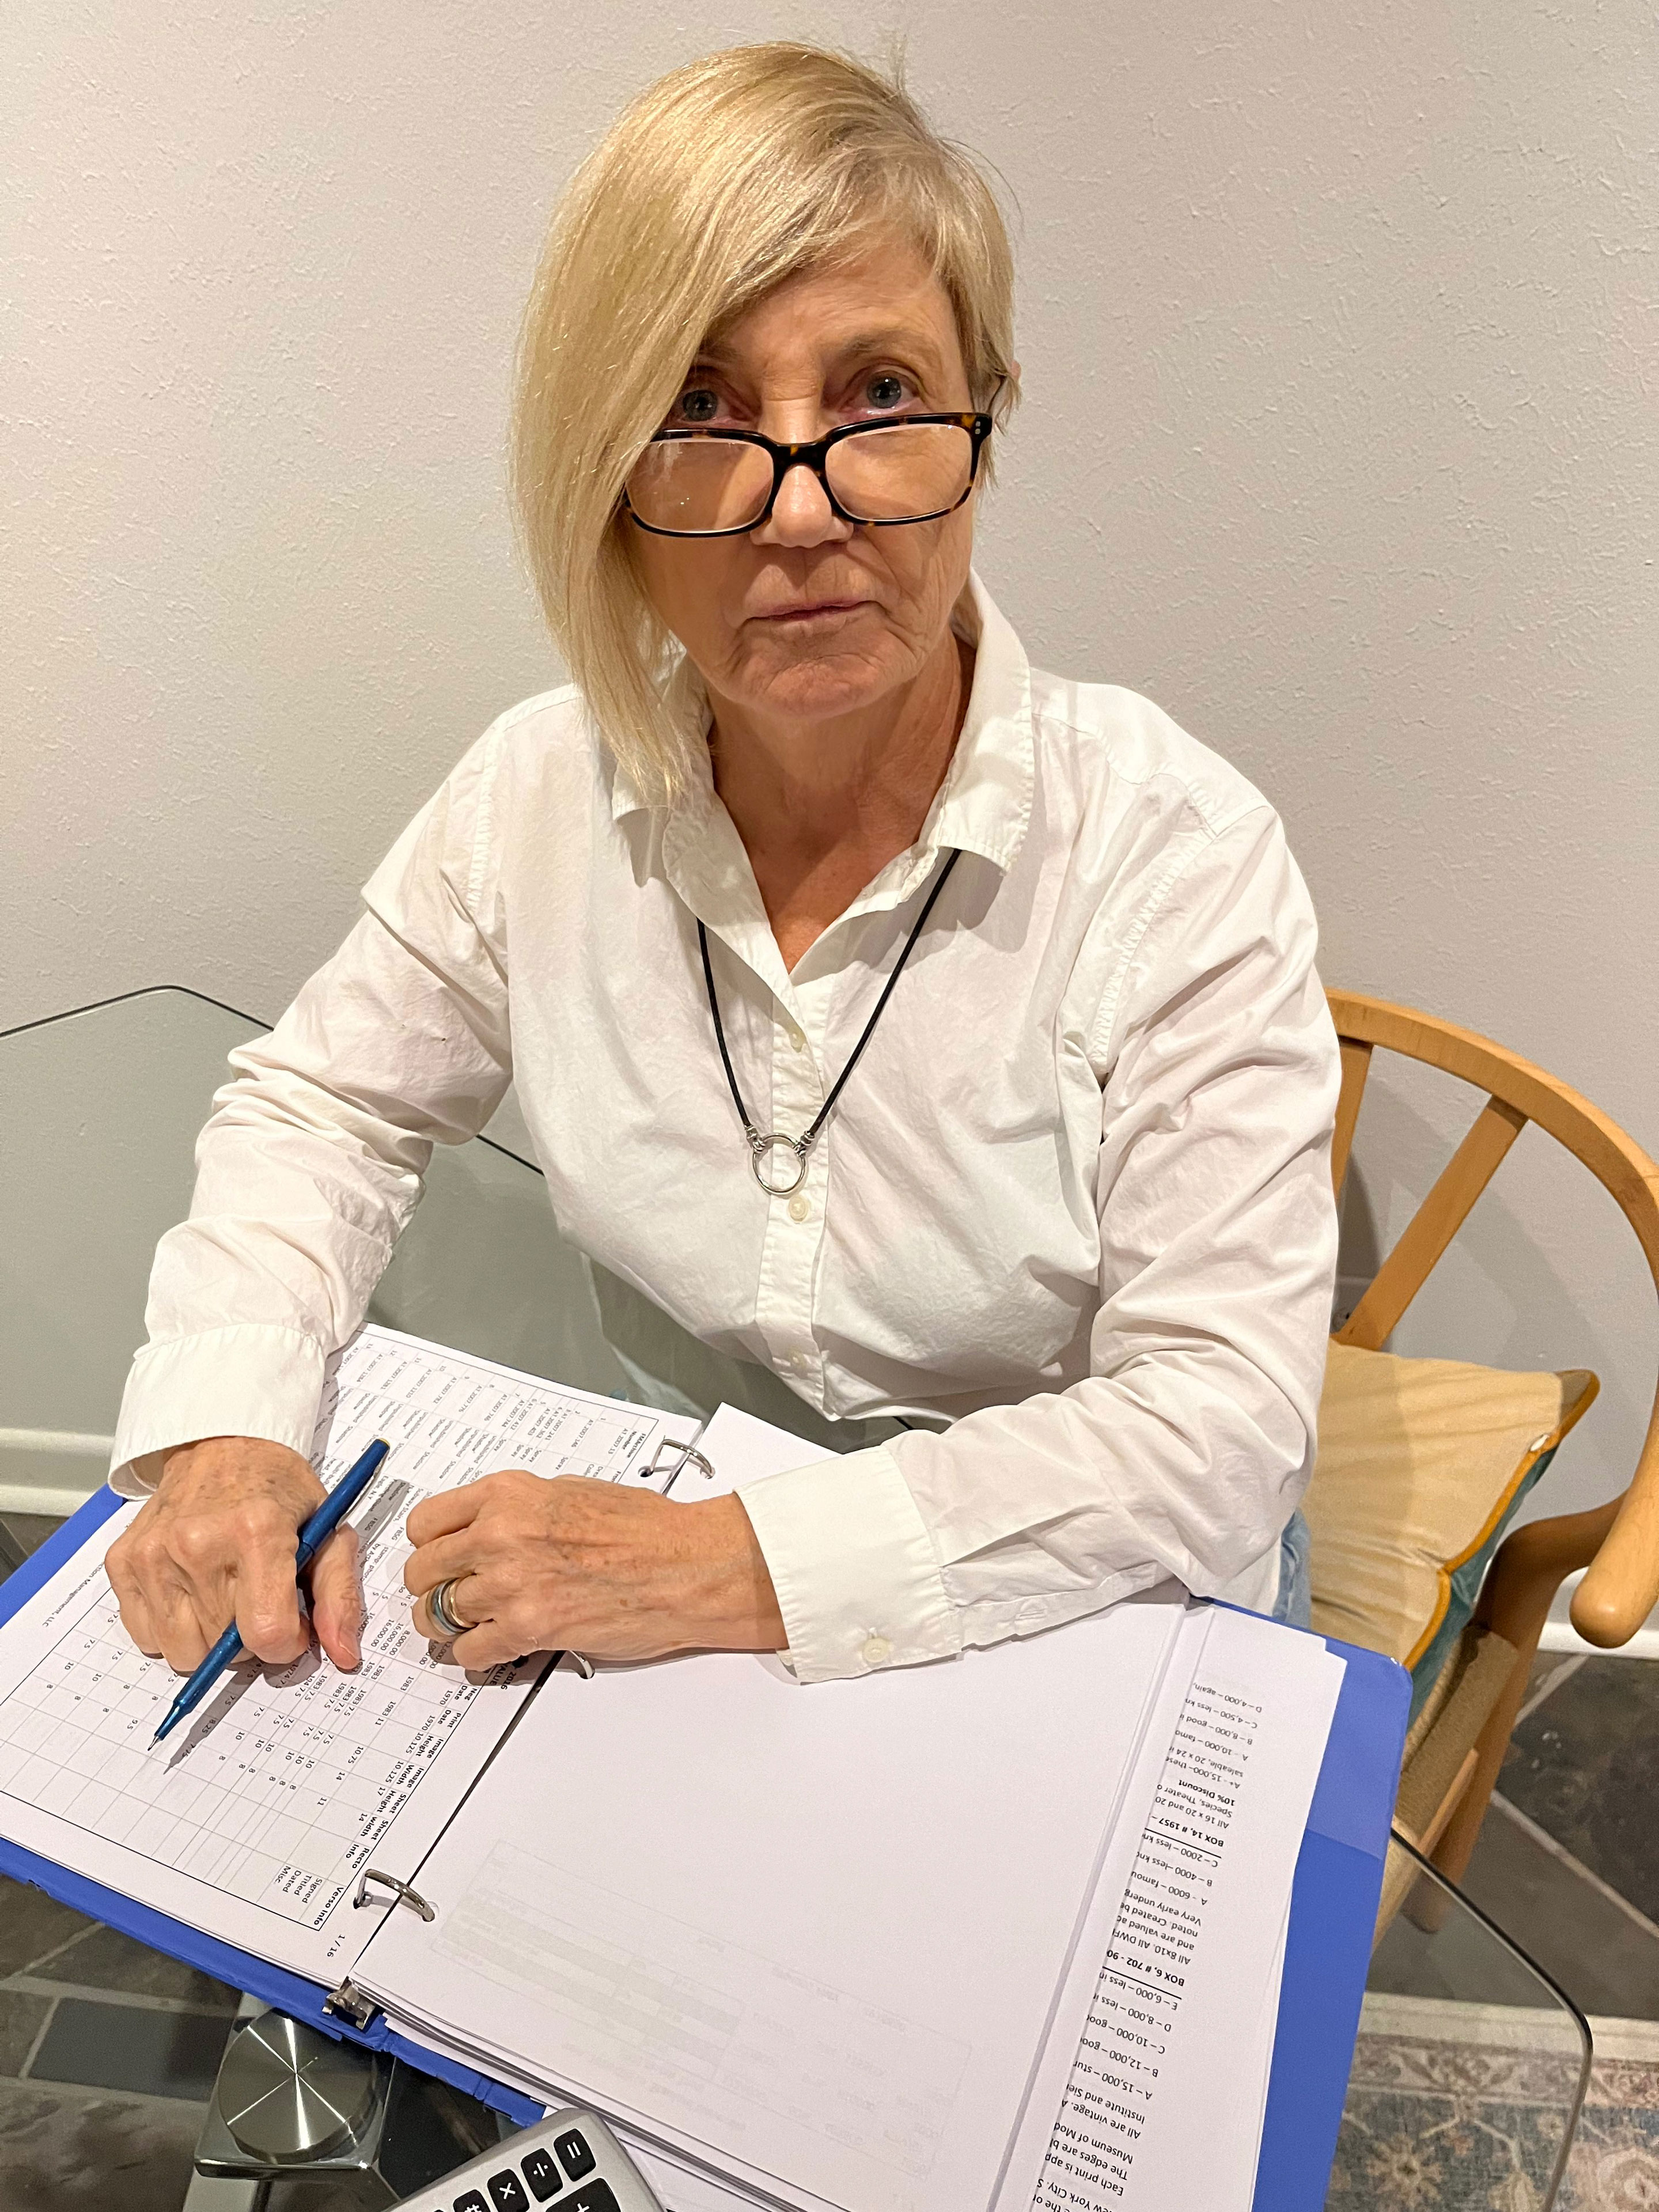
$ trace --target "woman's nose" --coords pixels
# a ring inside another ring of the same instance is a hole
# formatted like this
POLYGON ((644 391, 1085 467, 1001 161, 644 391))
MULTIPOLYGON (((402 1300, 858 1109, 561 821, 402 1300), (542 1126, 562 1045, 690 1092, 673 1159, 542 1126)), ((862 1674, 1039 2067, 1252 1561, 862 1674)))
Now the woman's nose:
POLYGON ((756 543, 807 547, 824 542, 843 541, 851 535, 852 526, 836 514, 821 481, 811 469, 802 463, 789 469, 784 476, 769 519, 751 534, 756 543))

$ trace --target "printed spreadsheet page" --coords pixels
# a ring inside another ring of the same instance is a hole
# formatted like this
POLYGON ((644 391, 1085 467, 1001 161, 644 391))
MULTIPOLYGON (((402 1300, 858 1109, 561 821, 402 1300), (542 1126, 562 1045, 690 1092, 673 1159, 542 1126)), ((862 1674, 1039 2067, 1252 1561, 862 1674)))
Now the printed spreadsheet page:
POLYGON ((151 1740, 181 1680, 161 1660, 144 1657, 125 1636, 104 1566, 105 1554, 141 1507, 117 1511, 0 1630, 0 1832, 28 1849, 273 1962, 323 1981, 342 1979, 387 1906, 355 1911, 350 1898, 369 1863, 409 1875, 440 1833, 538 1678, 541 1659, 471 1675, 413 1631, 403 1580, 408 1513, 424 1498, 507 1466, 661 1486, 665 1476, 648 1473, 664 1442, 689 1440, 692 1423, 552 1383, 372 1326, 331 1363, 313 1461, 331 1486, 377 1435, 393 1448, 356 1510, 366 1609, 362 1667, 342 1674, 314 1646, 289 1667, 237 1666, 163 1744, 151 1740))

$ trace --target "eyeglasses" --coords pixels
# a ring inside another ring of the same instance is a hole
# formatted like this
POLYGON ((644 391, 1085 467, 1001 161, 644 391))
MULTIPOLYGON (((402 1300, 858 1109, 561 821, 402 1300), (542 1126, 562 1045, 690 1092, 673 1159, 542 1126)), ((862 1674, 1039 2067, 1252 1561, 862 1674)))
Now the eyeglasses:
POLYGON ((670 428, 654 434, 626 481, 623 499, 636 524, 656 535, 713 537, 745 533, 769 520, 787 471, 803 465, 816 474, 836 516, 850 523, 886 527, 936 519, 963 505, 973 488, 981 449, 994 425, 990 413, 913 414, 896 420, 846 424, 812 441, 779 443, 756 431, 670 428))

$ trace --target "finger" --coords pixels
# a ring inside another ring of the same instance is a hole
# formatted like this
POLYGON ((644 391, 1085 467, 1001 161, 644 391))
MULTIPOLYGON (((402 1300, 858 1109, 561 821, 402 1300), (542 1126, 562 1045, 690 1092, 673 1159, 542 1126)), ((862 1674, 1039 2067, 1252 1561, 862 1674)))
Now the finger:
POLYGON ((488 1621, 453 1641, 452 1656, 466 1671, 476 1672, 516 1661, 526 1655, 519 1649, 515 1639, 496 1622, 488 1621))
POLYGON ((286 1664, 301 1656, 310 1644, 309 1628, 301 1613, 295 1568, 298 1532, 289 1530, 284 1537, 272 1532, 262 1541, 249 1547, 240 1561, 235 1595, 235 1621, 245 1648, 266 1663, 286 1664))
POLYGON ((191 1592, 182 1587, 172 1587, 159 1593, 158 1601, 161 1654, 175 1672, 188 1674, 202 1663, 214 1638, 205 1632, 191 1592))
POLYGON ((160 1656, 162 1649, 159 1627, 154 1610, 142 1590, 134 1583, 125 1591, 117 1590, 119 1615, 124 1628, 137 1648, 149 1656, 160 1656))
POLYGON ((319 1550, 309 1570, 313 1617, 321 1646, 335 1666, 349 1671, 361 1662, 364 1607, 361 1585, 359 1543, 356 1530, 347 1524, 337 1528, 319 1550))
MULTIPOLYGON (((477 1577, 468 1576, 458 1582, 456 1589, 449 1593, 446 1601, 454 1617, 467 1623, 470 1630, 486 1622, 489 1616, 489 1601, 487 1590, 477 1577)), ((437 1623, 429 1606, 430 1589, 421 1595, 412 1610, 417 1632, 430 1640, 448 1643, 450 1634, 437 1623)))
POLYGON ((471 1528, 422 1543, 406 1559, 402 1576, 408 1591, 420 1596, 442 1582, 475 1572, 479 1565, 480 1535, 477 1528, 471 1528))
POLYGON ((118 1544, 106 1558, 106 1569, 118 1606, 123 1626, 137 1648, 149 1656, 160 1656, 161 1647, 155 1616, 140 1577, 128 1563, 125 1553, 118 1544))
POLYGON ((412 1510, 406 1523, 406 1533, 411 1544, 416 1547, 471 1525, 485 1500, 480 1494, 483 1486, 480 1481, 424 1499, 412 1510))

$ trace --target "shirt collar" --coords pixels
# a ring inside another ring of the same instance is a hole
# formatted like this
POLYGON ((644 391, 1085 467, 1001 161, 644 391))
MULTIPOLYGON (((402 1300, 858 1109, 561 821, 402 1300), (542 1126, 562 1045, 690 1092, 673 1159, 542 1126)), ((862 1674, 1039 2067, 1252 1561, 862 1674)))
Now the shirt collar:
MULTIPOLYGON (((854 904, 853 913, 898 903, 908 896, 942 850, 958 848, 981 855, 1005 873, 1012 866, 1024 842, 1031 814, 1034 775, 1030 665, 1019 640, 973 571, 953 617, 952 629, 976 648, 975 672, 967 711, 949 769, 915 845, 895 858, 854 904)), ((688 854, 717 820, 738 843, 715 793, 704 737, 710 720, 706 690, 694 665, 683 654, 668 678, 665 697, 672 714, 697 740, 688 747, 692 769, 687 787, 666 806, 652 807, 619 763, 613 768, 612 818, 647 811, 664 814, 678 851, 688 854)), ((728 875, 732 855, 723 853, 715 872, 728 875)), ((716 834, 717 848, 727 841, 716 834)))

